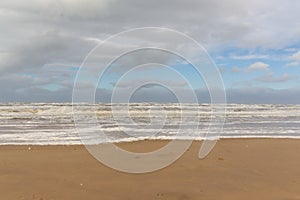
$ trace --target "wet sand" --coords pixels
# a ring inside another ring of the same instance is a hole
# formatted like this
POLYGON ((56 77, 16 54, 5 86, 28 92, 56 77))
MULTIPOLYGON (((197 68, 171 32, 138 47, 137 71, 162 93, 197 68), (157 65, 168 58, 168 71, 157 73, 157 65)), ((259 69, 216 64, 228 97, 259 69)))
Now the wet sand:
MULTIPOLYGON (((83 146, 29 146, 0 146, 0 199, 7 200, 26 199, 48 200, 52 199, 66 200, 101 199, 105 200, 116 199, 128 200, 135 199, 176 199, 180 200, 195 199, 215 200, 226 199, 288 199, 293 200, 300 199, 300 140, 280 139, 221 139, 209 156, 202 160, 197 157, 201 142, 195 142, 181 158, 168 167, 155 172, 143 174, 129 174, 113 170, 105 166, 92 157, 83 146)), ((122 148, 136 152, 143 152, 156 149, 167 143, 166 141, 143 141, 119 144, 122 148)))

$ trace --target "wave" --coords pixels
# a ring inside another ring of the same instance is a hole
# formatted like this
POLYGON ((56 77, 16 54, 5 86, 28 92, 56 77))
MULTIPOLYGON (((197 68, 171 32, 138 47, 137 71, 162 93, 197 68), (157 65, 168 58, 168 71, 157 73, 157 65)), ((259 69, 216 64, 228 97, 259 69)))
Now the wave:
MULTIPOLYGON (((81 144, 82 137, 86 137, 88 142, 92 143, 119 142, 128 142, 142 140, 171 140, 175 139, 188 140, 203 140, 210 126, 218 125, 210 122, 216 117, 212 115, 212 106, 208 104, 168 104, 146 103, 122 104, 75 104, 73 108, 72 103, 33 103, 29 104, 21 103, 8 103, 6 104, 0 104, 0 145, 22 145, 26 144, 35 145, 55 145, 62 144, 66 145, 81 144), (79 134, 75 124, 76 120, 86 122, 85 126, 90 130, 79 134), (108 138, 102 138, 96 135, 99 130, 105 133, 108 138), (97 127, 91 122, 87 120, 91 118, 95 118, 97 123, 97 127), (177 135, 179 128, 181 128, 181 136, 177 135), (197 124, 198 128, 194 129, 197 124)), ((225 123, 220 138, 281 138, 300 139, 300 105, 280 105, 258 104, 247 105, 245 104, 228 104, 226 108, 225 123)), ((210 138, 219 139, 213 135, 220 135, 217 133, 212 133, 210 138)), ((223 105, 216 105, 219 107, 225 106, 223 105)))

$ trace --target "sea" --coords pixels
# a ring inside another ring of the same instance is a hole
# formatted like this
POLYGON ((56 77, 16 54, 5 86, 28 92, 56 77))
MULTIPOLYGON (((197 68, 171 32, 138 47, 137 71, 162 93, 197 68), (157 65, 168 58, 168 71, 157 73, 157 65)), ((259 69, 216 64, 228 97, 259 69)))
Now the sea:
POLYGON ((196 140, 230 138, 283 138, 300 139, 300 105, 260 104, 232 104, 222 105, 200 104, 183 104, 171 103, 167 104, 155 103, 104 104, 104 103, 87 104, 57 103, 2 103, 0 106, 0 145, 76 145, 88 142, 92 144, 127 142, 143 140, 164 140, 169 139, 196 140))

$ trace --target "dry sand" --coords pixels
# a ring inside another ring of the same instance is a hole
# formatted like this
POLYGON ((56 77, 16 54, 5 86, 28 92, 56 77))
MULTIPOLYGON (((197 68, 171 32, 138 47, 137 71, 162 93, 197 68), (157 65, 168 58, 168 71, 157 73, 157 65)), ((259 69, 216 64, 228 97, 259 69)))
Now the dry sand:
MULTIPOLYGON (((191 199, 203 199, 207 200, 214 199, 218 200, 223 199, 279 199, 293 200, 300 199, 300 140, 276 139, 224 139, 219 141, 211 154, 202 161, 197 158, 198 153, 201 142, 195 142, 180 159, 170 166, 159 171, 143 174, 127 174, 110 169, 97 161, 87 152, 83 146, 32 146, 30 151, 27 146, 0 146, 0 200, 32 199, 45 200, 51 199, 68 200, 86 199, 90 200, 131 199, 176 199, 180 200, 191 199)), ((143 141, 139 142, 120 144, 123 148, 135 151, 148 151, 164 145, 167 141, 143 141)))

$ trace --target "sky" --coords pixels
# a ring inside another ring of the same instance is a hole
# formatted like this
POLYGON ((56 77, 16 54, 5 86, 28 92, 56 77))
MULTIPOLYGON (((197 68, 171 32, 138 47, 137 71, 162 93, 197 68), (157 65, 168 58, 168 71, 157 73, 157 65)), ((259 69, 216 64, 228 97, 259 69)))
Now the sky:
MULTIPOLYGON (((290 0, 254 0, 250 1, 230 0, 191 0, 183 1, 179 0, 155 1, 121 0, 87 0, 83 1, 75 0, 35 0, 19 1, 0 1, 0 102, 72 102, 72 93, 75 79, 86 56, 100 43, 115 34, 135 28, 148 27, 162 27, 172 29, 183 33, 195 40, 204 47, 220 72, 223 80, 228 103, 300 103, 300 1, 290 0)), ((203 78, 196 77, 192 67, 183 60, 173 59, 174 55, 159 51, 143 51, 132 53, 117 60, 106 72, 106 76, 100 81, 94 77, 92 83, 97 83, 96 101, 108 102, 118 80, 130 67, 149 62, 157 61, 162 64, 170 66, 183 75, 190 83, 198 98, 205 102, 209 101, 209 94, 203 78)), ((156 81, 172 85, 184 91, 188 85, 171 74, 160 65, 152 65, 138 70, 130 77, 118 85, 124 93, 133 85, 153 76, 152 82, 156 81)), ((153 83, 149 80, 149 84, 142 86, 132 97, 132 101, 146 101, 173 102, 175 97, 169 90, 153 83)), ((132 41, 137 40, 144 43, 151 35, 143 34, 136 38, 128 38, 121 42, 110 43, 98 61, 101 65, 101 59, 108 58, 113 59, 114 52, 126 45, 130 46, 132 41)), ((88 81, 80 86, 84 89, 90 87, 88 81)), ((169 37, 170 41, 175 38, 169 37)))

